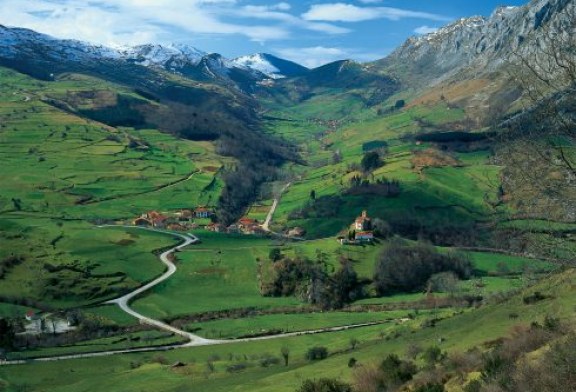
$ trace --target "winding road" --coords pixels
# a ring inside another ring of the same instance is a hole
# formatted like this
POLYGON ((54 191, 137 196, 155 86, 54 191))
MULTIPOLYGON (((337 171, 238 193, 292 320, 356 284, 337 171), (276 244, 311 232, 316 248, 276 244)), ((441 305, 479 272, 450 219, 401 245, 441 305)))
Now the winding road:
MULTIPOLYGON (((265 340, 347 330, 356 328, 379 325, 390 321, 374 322, 304 331, 277 334, 251 338, 231 339, 223 340, 207 339, 189 332, 181 330, 163 322, 146 316, 139 313, 130 307, 130 301, 136 297, 170 278, 177 270, 176 266, 171 259, 171 254, 188 246, 199 242, 199 238, 189 233, 185 234, 142 227, 137 229, 163 233, 180 238, 182 242, 178 245, 162 253, 158 258, 169 268, 161 276, 131 292, 121 297, 104 302, 104 304, 116 304, 125 312, 136 318, 141 322, 186 338, 189 341, 178 345, 156 346, 78 354, 72 354, 21 360, 0 361, 0 365, 19 365, 34 362, 43 362, 85 358, 90 358, 132 353, 167 351, 193 347, 265 340)), ((121 227, 133 229, 138 227, 130 226, 106 225, 98 228, 115 227, 121 227)))
POLYGON ((105 302, 105 304, 116 304, 125 312, 138 319, 141 323, 148 324, 181 336, 189 340, 188 346, 196 346, 214 342, 196 335, 176 328, 170 325, 143 315, 137 312, 129 306, 130 301, 137 296, 170 278, 177 270, 175 264, 170 260, 170 256, 175 252, 189 245, 199 242, 198 238, 191 234, 183 234, 145 228, 140 228, 145 230, 161 232, 178 237, 184 241, 182 243, 162 253, 159 257, 163 264, 167 266, 167 271, 157 278, 145 285, 121 297, 105 302))

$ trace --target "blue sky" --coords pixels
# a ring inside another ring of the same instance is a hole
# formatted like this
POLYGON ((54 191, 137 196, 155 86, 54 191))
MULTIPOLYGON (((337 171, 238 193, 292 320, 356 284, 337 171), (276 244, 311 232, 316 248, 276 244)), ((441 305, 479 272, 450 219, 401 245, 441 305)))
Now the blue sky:
POLYGON ((459 18, 475 15, 489 16, 495 8, 502 5, 514 6, 526 4, 527 0, 291 0, 272 1, 252 0, 0 0, 0 24, 29 28, 61 38, 72 38, 110 46, 132 45, 146 43, 186 43, 208 52, 218 52, 230 58, 246 54, 265 52, 293 60, 311 67, 339 59, 349 58, 359 61, 369 61, 384 57, 410 36, 431 31, 459 18))

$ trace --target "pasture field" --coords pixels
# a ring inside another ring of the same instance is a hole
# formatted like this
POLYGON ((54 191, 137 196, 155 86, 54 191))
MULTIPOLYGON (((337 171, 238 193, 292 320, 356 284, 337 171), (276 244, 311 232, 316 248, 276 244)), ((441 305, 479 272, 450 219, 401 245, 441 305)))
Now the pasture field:
MULTIPOLYGON (((264 278, 271 262, 268 257, 271 249, 278 248, 285 257, 303 256, 313 260, 323 260, 329 272, 334 272, 339 266, 339 257, 345 257, 352 260, 354 268, 360 278, 372 279, 379 253, 388 245, 386 241, 364 246, 342 246, 333 237, 324 239, 299 242, 280 242, 270 239, 239 235, 229 235, 207 232, 196 232, 202 242, 187 248, 177 254, 178 271, 170 280, 156 287, 135 301, 134 308, 141 313, 157 318, 174 319, 197 313, 249 308, 254 310, 279 308, 286 309, 294 308, 294 313, 298 313, 298 309, 306 305, 293 297, 262 297, 259 290, 259 261, 262 265, 261 273, 264 278)), ((527 258, 490 253, 468 252, 475 270, 474 277, 468 281, 461 282, 458 290, 463 293, 487 296, 523 287, 536 277, 554 270, 553 264, 527 258)), ((424 293, 404 294, 374 299, 370 288, 367 289, 368 298, 357 301, 358 304, 386 304, 419 302, 425 299, 424 293)), ((295 320, 302 316, 293 314, 295 320)))
MULTIPOLYGON (((347 365, 352 357, 362 365, 377 362, 390 352, 403 356, 409 343, 427 347, 440 344, 443 351, 464 351, 505 335, 515 326, 541 322, 547 314, 574 322, 576 272, 569 269, 559 272, 548 262, 494 253, 467 252, 475 268, 473 279, 458 283, 456 293, 483 299, 480 307, 421 308, 426 299, 450 297, 450 293, 404 293, 378 298, 371 282, 379 253, 389 245, 384 239, 365 246, 342 246, 335 240, 364 209, 371 217, 398 224, 413 218, 418 228, 458 228, 490 223, 508 208, 497 203, 501 168, 490 161, 489 151, 446 151, 429 143, 417 143, 412 136, 427 131, 459 129, 467 114, 442 102, 414 105, 382 114, 378 109, 389 107, 396 97, 369 109, 361 97, 336 89, 321 92, 299 105, 267 104, 265 130, 300 146, 305 164, 288 163, 277 180, 245 214, 264 221, 277 185, 292 181, 274 215, 273 230, 304 227, 308 241, 292 242, 284 239, 194 231, 202 241, 174 254, 178 270, 171 278, 132 301, 135 310, 147 316, 168 321, 208 338, 234 338, 375 322, 381 324, 336 332, 112 357, 25 364, 21 367, 0 367, 0 390, 101 391, 219 391, 292 392, 304 379, 325 376, 350 381, 355 370, 347 365), (342 257, 350 259, 360 279, 367 283, 365 297, 338 311, 321 312, 295 297, 262 297, 260 287, 273 268, 268 254, 276 247, 287 257, 304 256, 325 265, 329 273, 336 271, 342 257), (351 178, 362 173, 359 166, 364 153, 376 145, 382 146, 384 164, 372 172, 370 179, 399 180, 401 191, 396 197, 349 191, 351 178), (325 346, 331 354, 325 361, 309 362, 303 355, 312 346, 325 346), (527 303, 524 298, 537 292, 545 295, 535 303, 527 303), (289 347, 289 361, 285 366, 280 349, 289 347), (216 315, 221 319, 197 322, 189 320, 216 315), (234 312, 251 315, 239 319, 234 312)), ((155 130, 108 126, 61 109, 51 101, 71 94, 100 96, 103 101, 81 100, 77 106, 83 111, 102 109, 119 94, 126 97, 136 94, 127 88, 93 78, 71 74, 54 82, 39 82, 0 67, 0 157, 3 169, 0 203, 0 316, 20 315, 27 310, 78 309, 121 331, 116 336, 82 341, 66 346, 11 352, 11 359, 178 343, 178 338, 163 332, 139 329, 136 321, 115 306, 101 305, 105 300, 122 295, 165 271, 156 255, 160 249, 176 245, 176 240, 165 234, 126 228, 98 228, 96 224, 129 220, 149 210, 167 211, 216 204, 224 185, 219 173, 234 161, 218 155, 213 143, 185 141, 155 130)), ((516 219, 499 225, 544 235, 544 221, 516 219)), ((567 236, 575 230, 572 224, 552 223, 553 233, 567 236)))
MULTIPOLYGON (((317 126, 319 121, 309 117, 305 111, 299 114, 278 112, 277 117, 290 120, 277 120, 269 122, 269 130, 273 133, 277 125, 279 134, 298 143, 311 139, 303 153, 309 160, 309 165, 292 169, 295 176, 291 186, 282 196, 282 200, 274 216, 275 228, 300 226, 306 229, 308 238, 314 238, 331 236, 343 229, 365 208, 372 216, 386 220, 401 220, 403 216, 416 216, 432 227, 445 224, 448 220, 468 224, 486 219, 496 213, 491 203, 496 200, 501 168, 490 163, 488 151, 448 153, 459 164, 454 167, 424 167, 418 171, 412 163, 417 153, 433 147, 429 144, 416 144, 403 136, 424 131, 422 123, 437 127, 464 119, 466 114, 461 110, 450 109, 444 104, 430 106, 424 105, 411 107, 382 117, 372 116, 342 123, 332 131, 318 132, 317 126), (376 143, 387 143, 387 152, 383 155, 384 165, 371 173, 372 179, 386 178, 400 181, 401 194, 394 198, 387 198, 376 195, 347 195, 351 178, 360 174, 358 168, 366 146, 376 143), (328 203, 331 214, 318 216, 323 209, 324 203, 328 203), (340 156, 340 162, 333 161, 331 156, 337 152, 340 156), (298 217, 303 210, 308 212, 302 219, 298 217), (291 134, 285 130, 293 126, 295 131, 291 134), (315 191, 316 202, 309 196, 315 191)), ((261 200, 259 204, 270 205, 271 200, 261 200)))
POLYGON ((175 345, 184 342, 183 338, 166 332, 154 330, 149 330, 115 335, 110 337, 86 340, 73 344, 63 345, 55 347, 49 347, 30 349, 19 352, 10 352, 10 358, 15 360, 37 358, 73 354, 77 354, 138 348, 143 347, 175 345))
POLYGON ((394 323, 401 319, 412 318, 425 319, 430 313, 437 315, 441 312, 433 311, 419 311, 417 317, 406 310, 398 310, 396 311, 362 312, 327 312, 292 314, 280 314, 246 317, 242 318, 190 323, 185 326, 186 329, 207 338, 220 339, 229 339, 253 336, 265 335, 273 333, 283 333, 314 330, 325 328, 370 323, 379 323, 383 324, 394 323))
POLYGON ((297 306, 300 302, 294 298, 270 298, 261 296, 257 276, 257 258, 268 258, 269 241, 253 239, 249 237, 241 238, 237 241, 233 238, 221 237, 212 244, 209 239, 203 239, 201 245, 189 247, 178 253, 178 271, 171 279, 155 287, 147 294, 134 302, 134 309, 149 316, 157 318, 170 318, 193 313, 223 310, 248 307, 265 308, 284 306, 297 306))
POLYGON ((164 267, 152 252, 157 249, 166 247, 176 243, 175 239, 162 234, 140 230, 127 230, 119 228, 98 228, 87 223, 74 221, 64 221, 26 217, 16 217, 12 214, 10 219, 1 219, 0 222, 6 230, 2 232, 2 246, 0 256, 2 260, 12 254, 22 258, 22 262, 10 268, 6 273, 0 285, 0 298, 4 301, 15 303, 29 303, 31 307, 54 308, 67 308, 96 303, 111 298, 135 288, 162 273, 164 267))
POLYGON ((352 356, 361 364, 379 363, 388 353, 395 353, 404 358, 409 343, 425 348, 439 344, 437 339, 442 338, 441 349, 448 352, 461 352, 474 347, 480 347, 500 336, 506 336, 515 325, 528 325, 534 321, 541 322, 546 315, 553 315, 568 323, 576 319, 573 311, 576 301, 570 288, 576 278, 575 270, 569 270, 543 280, 538 284, 496 304, 460 314, 444 315, 434 328, 427 328, 419 321, 402 324, 388 324, 339 332, 302 336, 273 340, 194 348, 160 353, 133 354, 103 358, 26 364, 24 368, 0 367, 0 380, 9 390, 24 387, 34 390, 44 388, 54 391, 122 391, 162 389, 168 391, 191 389, 198 391, 222 391, 293 392, 305 379, 323 376, 350 381, 355 370, 346 365, 352 356), (307 348, 317 345, 328 347, 330 355, 326 360, 309 362, 303 358, 307 348), (547 299, 530 305, 524 304, 523 298, 535 292, 543 293, 547 299), (289 365, 284 366, 280 353, 281 347, 289 347, 289 365), (278 358, 266 367, 261 366, 263 360, 272 357, 278 358), (178 369, 170 367, 178 360, 186 365, 178 369), (358 342, 357 347, 351 351, 350 341, 354 337, 358 342), (53 375, 66 374, 65 378, 53 375))

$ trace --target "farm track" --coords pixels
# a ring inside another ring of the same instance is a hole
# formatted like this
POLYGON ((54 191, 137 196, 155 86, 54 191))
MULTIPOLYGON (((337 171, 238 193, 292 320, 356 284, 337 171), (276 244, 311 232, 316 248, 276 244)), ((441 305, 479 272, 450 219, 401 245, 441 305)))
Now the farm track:
MULTIPOLYGON (((100 357, 133 353, 166 351, 185 348, 266 340, 322 333, 343 331, 358 328, 383 324, 391 321, 390 320, 342 326, 295 332, 277 334, 258 337, 221 340, 207 339, 186 331, 181 330, 163 322, 146 316, 133 310, 129 304, 131 300, 170 278, 177 270, 176 266, 171 259, 173 253, 198 242, 199 238, 191 234, 183 234, 160 230, 144 228, 137 229, 159 232, 178 237, 182 240, 180 244, 165 251, 159 257, 163 264, 167 266, 167 271, 157 278, 141 287, 121 297, 106 301, 105 304, 116 304, 126 313, 136 318, 143 324, 147 324, 185 338, 188 342, 181 344, 161 346, 152 346, 129 349, 62 355, 21 360, 0 361, 0 365, 20 365, 35 362, 41 362, 100 357)), ((99 228, 113 227, 136 228, 132 226, 111 226, 99 226, 99 228)))

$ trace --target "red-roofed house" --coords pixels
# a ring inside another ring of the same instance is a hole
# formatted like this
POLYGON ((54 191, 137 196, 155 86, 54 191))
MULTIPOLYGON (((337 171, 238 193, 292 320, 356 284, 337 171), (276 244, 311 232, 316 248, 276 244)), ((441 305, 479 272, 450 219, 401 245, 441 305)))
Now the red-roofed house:
POLYGON ((359 242, 371 242, 374 240, 374 236, 372 232, 370 231, 366 231, 362 232, 359 232, 355 233, 355 240, 359 242))
POLYGON ((28 310, 25 315, 25 319, 28 321, 33 321, 38 319, 38 316, 36 312, 32 310, 28 310))
POLYGON ((364 210, 361 216, 356 219, 354 225, 353 225, 355 230, 360 231, 367 231, 371 229, 372 228, 371 224, 371 220, 372 219, 367 216, 367 212, 368 211, 364 210))
POLYGON ((134 220, 133 223, 136 226, 150 226, 155 227, 164 228, 168 222, 168 217, 156 211, 150 211, 150 212, 143 214, 139 217, 134 220))

